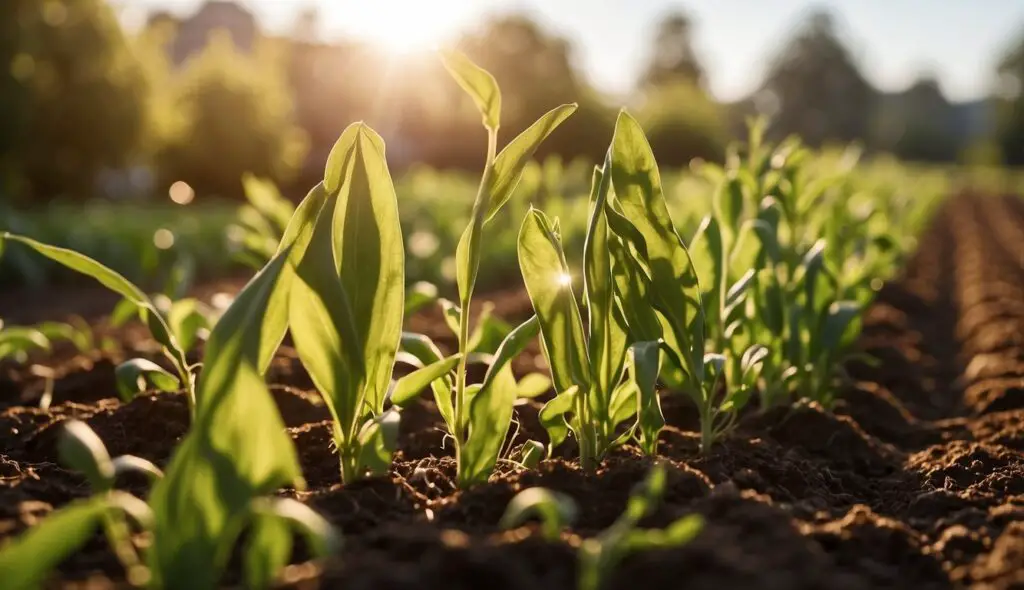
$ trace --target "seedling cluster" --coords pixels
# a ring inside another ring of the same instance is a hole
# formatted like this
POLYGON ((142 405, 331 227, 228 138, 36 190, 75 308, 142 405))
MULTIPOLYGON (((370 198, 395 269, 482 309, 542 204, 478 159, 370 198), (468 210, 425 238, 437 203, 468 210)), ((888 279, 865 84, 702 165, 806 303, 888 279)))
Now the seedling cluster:
MULTIPOLYGON (((716 187, 711 208, 687 241, 676 227, 654 155, 638 122, 622 111, 602 165, 593 170, 580 268, 569 266, 560 220, 534 207, 521 212, 517 241, 518 263, 535 315, 516 327, 507 326, 483 306, 474 325, 470 311, 488 237, 539 147, 575 110, 575 104, 558 105, 497 151, 502 98, 494 77, 459 54, 449 53, 443 63, 479 109, 488 135, 486 165, 454 255, 457 301, 442 299, 431 284, 406 285, 405 252, 398 203, 380 135, 361 122, 346 128, 329 155, 323 180, 294 208, 271 186, 249 177, 245 183, 250 202, 233 234, 241 254, 262 267, 220 318, 193 299, 157 302, 118 273, 81 254, 10 233, 2 236, 94 279, 125 298, 119 314, 139 314, 164 353, 164 362, 133 358, 117 368, 119 388, 126 398, 145 388, 186 393, 192 413, 192 427, 165 470, 135 457, 110 458, 100 439, 81 422, 67 423, 61 449, 67 465, 85 474, 96 495, 64 508, 0 553, 0 577, 8 588, 35 588, 49 570, 101 526, 133 583, 162 588, 215 588, 242 533, 247 586, 267 587, 290 556, 293 531, 303 533, 317 556, 338 547, 338 534, 305 505, 269 496, 283 486, 304 486, 295 451, 263 376, 286 333, 330 412, 341 477, 346 484, 389 471, 403 408, 429 390, 453 444, 459 487, 485 483, 502 458, 530 467, 573 437, 583 469, 593 472, 612 449, 629 442, 654 457, 664 422, 661 394, 685 395, 699 410, 701 452, 709 453, 756 397, 764 408, 806 398, 830 405, 864 308, 901 251, 897 206, 859 198, 852 180, 816 171, 810 152, 793 139, 773 147, 762 142, 762 124, 753 123, 746 148, 733 150, 723 167, 704 163, 700 174, 716 187), (549 440, 531 441, 514 453, 508 440, 517 401, 553 391, 539 415, 549 440), (441 307, 458 346, 447 355, 425 335, 403 331, 403 317, 435 303, 441 307), (537 337, 551 375, 514 376, 511 362, 537 337), (122 470, 142 471, 152 478, 153 489, 145 500, 114 489, 122 470), (487 365, 482 383, 470 383, 468 368, 473 362, 487 365), (189 361, 189 353, 202 341, 202 363, 189 361), (409 364, 414 370, 396 379, 396 363, 409 364)), ((658 467, 633 498, 619 522, 580 548, 580 588, 594 589, 626 552, 686 542, 700 525, 688 518, 662 532, 634 530, 662 493, 665 473, 658 467)), ((531 510, 543 515, 545 535, 556 538, 571 504, 549 492, 528 489, 511 504, 505 523, 516 524, 531 510)), ((10 329, 0 332, 0 356, 46 345, 42 332, 10 329)))

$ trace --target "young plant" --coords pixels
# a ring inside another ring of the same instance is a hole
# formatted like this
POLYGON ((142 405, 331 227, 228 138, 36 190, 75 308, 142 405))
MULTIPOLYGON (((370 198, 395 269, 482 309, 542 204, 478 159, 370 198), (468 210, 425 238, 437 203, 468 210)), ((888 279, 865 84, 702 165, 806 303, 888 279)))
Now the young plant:
MULTIPOLYGON (((599 590, 622 560, 631 554, 643 551, 679 547, 691 541, 701 530, 703 521, 697 514, 681 518, 664 529, 638 529, 637 526, 642 519, 655 511, 664 494, 666 474, 663 465, 656 464, 644 481, 636 485, 627 502, 626 509, 612 525, 596 537, 583 540, 577 552, 577 590, 599 590)), ((562 530, 571 523, 577 512, 575 501, 563 494, 542 488, 529 488, 517 494, 509 504, 501 520, 501 527, 508 528, 519 526, 529 518, 536 516, 541 518, 543 536, 550 541, 558 541, 562 530)))
MULTIPOLYGON (((616 303, 616 290, 607 214, 607 201, 611 182, 609 161, 606 157, 605 167, 594 171, 590 202, 591 216, 584 249, 584 297, 589 320, 585 329, 571 286, 572 279, 556 227, 540 210, 531 210, 524 220, 519 237, 518 254, 525 285, 541 326, 543 349, 557 394, 540 412, 541 423, 549 430, 550 449, 561 443, 570 429, 576 437, 583 469, 593 470, 608 451, 640 431, 639 439, 646 452, 654 453, 659 430, 665 425, 654 388, 660 364, 658 340, 636 342, 631 339, 621 305, 616 303), (635 417, 633 426, 620 435, 618 426, 635 417), (631 379, 624 379, 628 364, 631 379)), ((622 284, 621 289, 634 289, 634 285, 622 284)))
MULTIPOLYGON (((458 243, 456 255, 456 274, 459 296, 459 305, 450 305, 446 315, 456 329, 458 350, 454 374, 439 376, 430 385, 455 446, 459 485, 464 487, 487 480, 500 454, 512 419, 518 385, 507 363, 522 350, 538 330, 538 322, 534 318, 514 329, 501 344, 482 384, 473 386, 467 382, 467 366, 472 348, 470 314, 473 293, 479 271, 485 228, 510 198, 520 180, 524 169, 543 140, 577 108, 575 104, 562 105, 547 113, 497 153, 501 100, 499 88, 493 77, 459 53, 446 53, 444 57, 445 66, 457 82, 473 100, 481 113, 488 136, 487 156, 484 171, 472 209, 470 222, 458 243)), ((398 404, 407 402, 410 396, 394 402, 398 404)))
POLYGON ((385 159, 383 140, 367 126, 359 122, 348 127, 330 152, 323 183, 311 196, 316 212, 298 231, 307 241, 295 265, 295 275, 290 287, 288 321, 299 358, 325 400, 334 420, 334 442, 339 454, 342 480, 349 483, 370 474, 386 473, 398 437, 398 410, 384 412, 404 317, 404 252, 396 197, 385 159))
POLYGON ((337 547, 337 537, 329 525, 307 507, 292 500, 264 497, 284 485, 303 486, 295 451, 271 397, 257 370, 266 319, 272 318, 272 294, 290 253, 285 249, 244 288, 213 331, 206 348, 195 422, 172 458, 163 478, 153 464, 135 457, 111 458, 95 434, 81 423, 71 422, 60 444, 61 456, 85 475, 97 493, 93 498, 67 505, 0 551, 0 577, 8 589, 25 590, 39 587, 53 568, 90 538, 98 526, 104 525, 119 557, 129 566, 129 580, 152 588, 213 590, 216 586, 242 532, 250 531, 244 553, 246 587, 267 588, 290 557, 293 529, 304 535, 314 555, 322 555, 337 547), (148 503, 113 488, 114 478, 120 469, 144 472, 156 481, 148 503), (127 519, 150 536, 150 544, 137 546, 131 540, 127 519))
POLYGON ((30 352, 39 350, 44 351, 49 351, 51 346, 50 339, 39 329, 30 327, 8 326, 0 318, 0 361, 11 359, 17 363, 23 363, 27 361, 30 352))
POLYGON ((686 246, 676 230, 668 209, 657 164, 639 122, 623 111, 617 119, 611 150, 611 177, 615 198, 609 198, 607 210, 610 226, 623 243, 617 254, 619 265, 617 284, 620 298, 630 304, 622 307, 624 314, 633 314, 626 324, 645 341, 660 336, 666 362, 662 363, 661 377, 671 388, 685 392, 696 405, 701 417, 701 452, 708 452, 715 438, 720 414, 734 411, 733 401, 718 394, 721 358, 713 354, 705 355, 705 314, 698 277, 686 246))
POLYGON ((188 397, 190 412, 194 419, 196 402, 196 385, 193 370, 185 355, 185 351, 165 317, 150 298, 137 287, 120 274, 92 259, 75 251, 42 243, 27 237, 4 233, 0 238, 4 241, 11 241, 21 243, 52 260, 94 279, 104 286, 122 296, 136 311, 146 323, 153 337, 161 346, 162 351, 173 367, 175 374, 168 372, 154 363, 141 362, 147 370, 139 370, 138 375, 147 377, 153 385, 164 390, 184 389, 188 397))
POLYGON ((237 222, 227 228, 228 245, 235 251, 236 257, 246 264, 259 268, 276 253, 280 242, 295 211, 295 206, 283 196, 271 181, 247 174, 242 179, 244 192, 248 203, 240 208, 237 215, 237 222))

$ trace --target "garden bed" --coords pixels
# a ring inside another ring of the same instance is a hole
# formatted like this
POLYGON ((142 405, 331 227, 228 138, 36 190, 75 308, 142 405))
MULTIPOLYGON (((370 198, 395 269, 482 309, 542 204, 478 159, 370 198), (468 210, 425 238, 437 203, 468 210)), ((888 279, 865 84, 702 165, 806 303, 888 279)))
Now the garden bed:
MULTIPOLYGON (((746 413, 739 428, 708 456, 698 454, 697 415, 687 401, 664 396, 666 422, 659 453, 669 466, 665 502, 643 525, 662 528, 686 513, 701 513, 706 527, 687 546, 631 556, 615 572, 607 588, 1001 588, 1024 587, 1024 200, 958 197, 942 207, 901 276, 884 287, 866 317, 859 347, 883 362, 848 367, 858 383, 844 391, 832 412, 811 404, 746 413)), ((622 511, 631 488, 646 475, 651 462, 629 446, 614 452, 593 476, 582 473, 569 447, 533 471, 502 463, 488 483, 462 492, 455 487, 455 464, 445 445, 441 418, 426 397, 403 413, 401 441, 389 477, 342 486, 331 442, 329 414, 316 395, 292 348, 284 345, 267 377, 299 453, 308 489, 281 491, 313 507, 338 527, 346 540, 342 552, 321 566, 294 565, 287 572, 295 588, 529 588, 533 590, 572 588, 575 580, 575 544, 607 527, 622 511), (521 489, 541 485, 575 497, 580 517, 558 543, 543 541, 532 527, 503 532, 497 525, 510 499, 521 489)), ((84 478, 59 466, 55 444, 60 423, 71 416, 87 421, 114 455, 133 454, 164 465, 189 424, 185 395, 143 395, 126 404, 117 398, 112 369, 121 358, 60 348, 46 361, 56 375, 53 404, 45 412, 36 406, 44 383, 24 367, 4 366, 0 372, 0 542, 25 530, 53 509, 90 494, 84 478)), ((4 317, 13 323, 53 319, 74 311, 91 317, 100 332, 114 297, 84 289, 39 301, 35 295, 9 294, 0 297, 4 317)), ((99 536, 61 566, 56 588, 87 580, 92 588, 124 584, 120 565, 99 536)), ((525 293, 509 290, 480 297, 495 302, 495 315, 521 322, 532 313, 525 293)), ((426 333, 443 345, 453 345, 439 312, 412 317, 406 329, 426 333)), ((518 406, 517 442, 546 438, 537 421, 538 402, 518 406)), ((143 328, 112 331, 126 350, 156 358, 143 328)), ((540 350, 534 346, 516 360, 517 373, 539 369, 540 350)), ((145 495, 145 481, 122 481, 126 489, 145 495)), ((203 297, 235 286, 228 281, 200 291, 203 297)))

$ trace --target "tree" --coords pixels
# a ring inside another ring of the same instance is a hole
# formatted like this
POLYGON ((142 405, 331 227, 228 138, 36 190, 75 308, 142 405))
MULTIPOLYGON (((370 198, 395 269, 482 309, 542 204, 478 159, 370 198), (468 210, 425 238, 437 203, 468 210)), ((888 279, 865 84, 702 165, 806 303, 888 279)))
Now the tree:
POLYGON ((956 124, 956 114, 953 107, 945 97, 934 74, 925 73, 903 92, 881 96, 878 100, 871 142, 874 148, 890 152, 905 160, 939 162, 956 160, 959 150, 956 124))
POLYGON ((828 142, 848 142, 865 138, 868 134, 875 96, 875 91, 862 75, 853 58, 839 37, 832 16, 826 12, 819 11, 812 14, 806 24, 788 44, 775 60, 755 100, 760 104, 760 110, 771 118, 770 136, 776 139, 789 134, 799 134, 808 145, 819 146, 828 142))
POLYGON ((7 195, 23 202, 64 195, 80 197, 90 196, 99 171, 130 165, 146 132, 146 80, 109 6, 101 0, 52 1, 6 0, 0 3, 0 77, 0 169, 0 199, 7 195))
POLYGON ((241 194, 241 178, 246 172, 280 182, 288 180, 301 163, 305 147, 304 138, 292 120, 292 103, 279 58, 268 46, 258 46, 252 56, 240 54, 228 37, 215 35, 202 54, 186 63, 184 70, 171 76, 170 80, 174 112, 180 117, 157 156, 162 184, 180 180, 187 182, 200 194, 236 196, 241 194))
POLYGON ((700 87, 704 86, 704 72, 692 47, 692 24, 688 16, 678 11, 663 18, 659 25, 654 39, 653 52, 650 62, 640 79, 640 87, 646 87, 683 82, 700 87))
POLYGON ((726 124, 720 107, 699 87, 683 81, 651 87, 645 95, 645 102, 638 114, 638 118, 644 128, 653 151, 662 165, 681 166, 688 164, 692 159, 719 160, 723 158, 728 138, 726 124))
POLYGON ((999 87, 996 99, 997 119, 996 135, 998 143, 1003 155, 1004 162, 1011 165, 1024 165, 1024 34, 1021 38, 1006 54, 998 65, 999 87))

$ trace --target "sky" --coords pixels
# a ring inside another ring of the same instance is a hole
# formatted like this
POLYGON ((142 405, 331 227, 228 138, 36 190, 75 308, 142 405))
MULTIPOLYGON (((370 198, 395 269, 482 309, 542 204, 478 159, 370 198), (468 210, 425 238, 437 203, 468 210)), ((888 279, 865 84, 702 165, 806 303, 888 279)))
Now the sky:
MULTIPOLYGON (((524 12, 534 16, 544 28, 569 39, 574 45, 573 60, 596 88, 611 94, 627 94, 650 56, 652 36, 661 17, 678 8, 689 14, 694 24, 694 47, 708 74, 710 90, 717 99, 728 101, 742 98, 760 84, 768 60, 777 52, 813 7, 826 7, 837 16, 840 31, 871 83, 890 92, 908 87, 920 72, 935 72, 948 99, 959 101, 977 99, 990 93, 995 85, 994 67, 1015 40, 1024 36, 1024 0, 438 0, 248 0, 244 3, 257 14, 264 29, 280 32, 289 31, 300 8, 314 6, 320 10, 323 38, 355 37, 391 47, 396 51, 415 51, 439 44, 465 27, 473 27, 492 14, 524 12)), ((128 25, 140 23, 149 9, 165 9, 185 15, 196 8, 203 0, 112 0, 128 25)))

